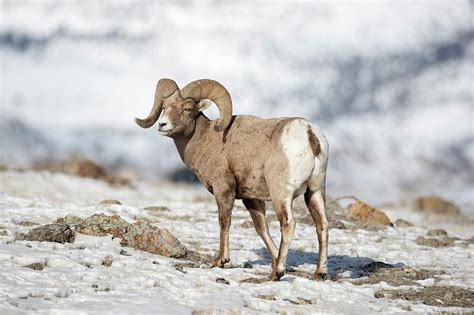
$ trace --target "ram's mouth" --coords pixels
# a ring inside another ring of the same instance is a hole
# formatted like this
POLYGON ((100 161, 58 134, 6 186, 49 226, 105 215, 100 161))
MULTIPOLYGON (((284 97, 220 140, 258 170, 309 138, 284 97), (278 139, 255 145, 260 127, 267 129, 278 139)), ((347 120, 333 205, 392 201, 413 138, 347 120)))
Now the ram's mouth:
POLYGON ((165 136, 170 134, 172 130, 173 129, 166 130, 162 130, 158 129, 158 131, 160 134, 161 135, 165 136))

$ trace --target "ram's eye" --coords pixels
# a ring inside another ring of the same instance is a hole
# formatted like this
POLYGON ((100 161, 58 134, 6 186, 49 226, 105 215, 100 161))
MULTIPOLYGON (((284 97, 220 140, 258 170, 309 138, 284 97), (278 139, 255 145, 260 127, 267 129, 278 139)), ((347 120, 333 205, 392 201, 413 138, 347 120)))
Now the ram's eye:
POLYGON ((191 112, 192 109, 190 108, 184 108, 184 111, 189 112, 191 112))

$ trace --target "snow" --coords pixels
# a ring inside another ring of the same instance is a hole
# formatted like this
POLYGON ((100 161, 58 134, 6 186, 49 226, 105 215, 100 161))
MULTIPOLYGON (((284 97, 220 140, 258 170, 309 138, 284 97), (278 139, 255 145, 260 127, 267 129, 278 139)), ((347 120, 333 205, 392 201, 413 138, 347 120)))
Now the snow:
MULTIPOLYGON (((175 168, 182 166, 172 142, 152 131, 139 130, 131 120, 149 112, 156 82, 161 77, 174 78, 181 87, 192 80, 207 77, 220 81, 231 91, 235 114, 251 114, 263 117, 298 116, 308 118, 321 126, 331 146, 327 189, 334 195, 354 194, 372 202, 396 201, 400 198, 422 194, 437 194, 455 201, 467 212, 473 212, 474 145, 472 140, 474 45, 473 36, 472 1, 428 2, 338 2, 241 1, 224 5, 213 1, 156 2, 144 1, 121 2, 101 1, 85 6, 82 1, 3 1, 0 37, 1 71, 0 164, 27 166, 46 159, 62 159, 76 154, 109 166, 131 168, 144 178, 166 176, 175 168)), ((217 109, 212 107, 211 116, 216 117, 217 109)))
MULTIPOLYGON (((245 314, 278 313, 283 310, 292 313, 371 313, 375 312, 394 313, 402 312, 409 305, 413 312, 461 311, 461 308, 441 308, 405 301, 374 298, 374 291, 391 286, 383 283, 357 286, 349 282, 355 269, 374 260, 402 266, 442 270, 446 271, 441 283, 469 288, 474 288, 472 245, 436 249, 418 246, 414 241, 417 236, 426 234, 426 227, 388 228, 383 231, 347 230, 331 229, 329 239, 329 273, 340 275, 342 281, 313 281, 299 276, 287 275, 280 282, 240 283, 242 279, 268 276, 271 261, 264 248, 263 243, 254 230, 239 226, 251 218, 239 201, 234 209, 230 240, 232 269, 185 268, 184 273, 173 268, 176 260, 120 246, 118 238, 78 235, 73 244, 21 241, 12 242, 14 233, 30 229, 17 224, 25 220, 44 224, 69 214, 85 217, 95 213, 118 214, 129 222, 139 219, 146 220, 162 228, 167 228, 189 248, 201 253, 214 254, 218 247, 217 209, 214 202, 203 188, 160 182, 138 182, 135 188, 114 188, 100 181, 44 172, 31 172, 6 171, 0 173, 0 229, 8 231, 0 240, 0 313, 76 314, 131 313, 189 314, 194 310, 207 310, 215 312, 240 312, 245 314), (47 262, 47 266, 42 272, 22 267, 33 262, 47 262), (123 205, 98 205, 102 199, 118 199, 123 205), (158 212, 145 210, 146 206, 166 206, 171 210, 158 212), (309 299, 312 305, 293 305, 289 300, 309 299), (259 299, 258 295, 275 295, 275 301, 259 299), (112 267, 101 266, 103 259, 113 259, 112 267), (229 285, 215 282, 218 277, 229 281, 229 285), (243 268, 245 262, 252 264, 253 268, 243 268), (120 254, 124 249, 127 255, 120 254)), ((316 234, 313 226, 298 223, 287 263, 292 269, 314 273, 316 256, 316 234)), ((270 225, 272 235, 278 239, 279 225, 273 221, 270 225)), ((456 225, 448 227, 449 235, 466 237, 458 233, 456 225)), ((393 212, 411 221, 410 214, 393 208, 393 212)), ((434 279, 427 279, 418 283, 431 286, 434 279)))

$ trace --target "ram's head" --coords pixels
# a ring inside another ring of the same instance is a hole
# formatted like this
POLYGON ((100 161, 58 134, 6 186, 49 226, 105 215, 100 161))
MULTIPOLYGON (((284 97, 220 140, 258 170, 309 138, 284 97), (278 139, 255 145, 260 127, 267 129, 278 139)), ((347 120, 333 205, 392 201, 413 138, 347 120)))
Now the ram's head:
POLYGON ((231 121, 232 117, 232 102, 229 92, 221 84, 216 81, 206 79, 193 81, 180 90, 175 82, 170 79, 162 79, 157 82, 154 103, 152 109, 147 118, 143 119, 135 118, 135 122, 142 128, 148 128, 158 122, 160 134, 173 138, 187 137, 192 133, 195 127, 196 118, 202 111, 210 106, 212 100, 217 106, 220 113, 220 118, 214 125, 215 130, 222 131, 226 129, 231 121))

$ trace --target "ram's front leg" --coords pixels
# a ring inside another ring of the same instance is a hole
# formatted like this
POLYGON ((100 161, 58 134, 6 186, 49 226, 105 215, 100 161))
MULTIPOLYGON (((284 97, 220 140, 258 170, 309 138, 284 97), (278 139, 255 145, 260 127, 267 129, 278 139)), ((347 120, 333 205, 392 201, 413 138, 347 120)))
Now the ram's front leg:
POLYGON ((235 191, 230 188, 229 189, 219 190, 214 190, 216 200, 218 208, 218 213, 220 229, 220 243, 218 256, 213 260, 212 265, 214 267, 222 267, 230 261, 229 246, 229 233, 231 222, 231 218, 232 210, 234 205, 235 197, 235 191))

